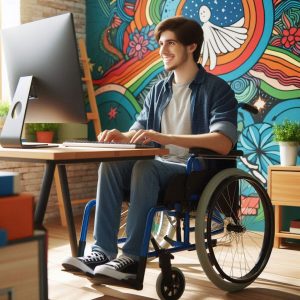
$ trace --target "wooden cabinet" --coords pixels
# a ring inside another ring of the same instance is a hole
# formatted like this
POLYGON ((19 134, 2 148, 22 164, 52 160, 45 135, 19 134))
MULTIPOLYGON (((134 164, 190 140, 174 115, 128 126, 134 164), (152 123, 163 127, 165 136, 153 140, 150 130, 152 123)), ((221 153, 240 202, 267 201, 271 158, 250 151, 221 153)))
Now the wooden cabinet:
POLYGON ((300 207, 300 166, 269 166, 268 171, 268 192, 275 210, 275 234, 274 247, 278 248, 281 246, 281 242, 282 238, 287 238, 300 239, 300 234, 294 234, 287 231, 282 231, 282 206, 289 206, 300 207))
POLYGON ((0 299, 5 299, 22 300, 26 299, 35 300, 44 300, 48 299, 47 270, 45 233, 43 231, 35 232, 33 237, 16 240, 4 246, 0 247, 0 299))

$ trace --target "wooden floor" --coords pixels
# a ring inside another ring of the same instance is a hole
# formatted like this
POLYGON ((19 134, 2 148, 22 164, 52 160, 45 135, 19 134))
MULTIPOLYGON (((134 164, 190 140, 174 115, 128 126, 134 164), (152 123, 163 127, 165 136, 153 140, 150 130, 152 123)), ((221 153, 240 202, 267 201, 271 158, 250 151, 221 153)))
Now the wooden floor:
MULTIPOLYGON (((227 293, 217 288, 209 281, 199 265, 199 262, 195 251, 190 252, 184 251, 175 254, 175 258, 172 262, 173 265, 178 267, 183 271, 186 281, 186 286, 185 291, 181 299, 196 300, 203 299, 207 300, 214 299, 219 299, 242 300, 249 299, 253 300, 300 299, 300 251, 288 249, 274 249, 268 264, 264 271, 257 280, 243 291, 233 294, 227 293)), ((62 260, 71 254, 66 228, 59 225, 59 222, 46 224, 49 236, 48 270, 49 300, 75 300, 111 300, 126 299, 135 300, 158 299, 155 286, 157 278, 160 272, 157 260, 148 263, 145 276, 144 287, 142 291, 112 285, 108 283, 104 284, 93 283, 91 280, 84 276, 71 274, 62 270, 61 265, 62 260)), ((90 235, 89 240, 93 241, 90 235)))

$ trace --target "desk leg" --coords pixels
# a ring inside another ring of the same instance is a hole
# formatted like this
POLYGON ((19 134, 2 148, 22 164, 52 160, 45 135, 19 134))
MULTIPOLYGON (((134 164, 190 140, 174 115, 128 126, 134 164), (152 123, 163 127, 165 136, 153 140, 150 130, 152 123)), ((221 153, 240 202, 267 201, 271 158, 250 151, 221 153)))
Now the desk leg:
POLYGON ((65 165, 57 165, 58 176, 60 184, 62 194, 63 198, 64 207, 67 224, 70 242, 72 254, 73 256, 77 256, 78 247, 76 233, 74 221, 73 216, 72 208, 69 191, 67 177, 66 169, 65 165))
POLYGON ((42 181, 41 189, 39 199, 36 206, 34 218, 35 226, 39 227, 40 226, 42 225, 44 218, 46 210, 50 192, 51 187, 53 179, 55 167, 55 163, 51 161, 47 161, 45 165, 45 169, 44 174, 42 181))

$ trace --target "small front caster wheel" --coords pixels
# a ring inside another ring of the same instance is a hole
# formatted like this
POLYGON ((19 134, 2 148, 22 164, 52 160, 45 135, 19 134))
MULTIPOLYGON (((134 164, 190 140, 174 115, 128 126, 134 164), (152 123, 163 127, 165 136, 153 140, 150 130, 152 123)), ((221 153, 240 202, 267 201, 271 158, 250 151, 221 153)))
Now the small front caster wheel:
POLYGON ((156 286, 156 290, 158 295, 160 299, 165 300, 175 300, 179 299, 182 295, 185 289, 185 278, 183 272, 179 269, 175 267, 171 267, 171 278, 167 278, 163 277, 163 273, 160 273, 157 279, 156 286))

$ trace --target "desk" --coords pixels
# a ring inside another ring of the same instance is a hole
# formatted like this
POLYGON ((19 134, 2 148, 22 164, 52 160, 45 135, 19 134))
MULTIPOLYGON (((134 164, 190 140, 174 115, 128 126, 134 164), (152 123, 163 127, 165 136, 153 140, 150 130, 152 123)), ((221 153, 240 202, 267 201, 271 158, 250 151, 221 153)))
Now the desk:
POLYGON ((105 148, 105 149, 77 147, 64 147, 60 145, 59 147, 51 148, 27 149, 5 148, 0 147, 0 160, 44 163, 45 167, 44 174, 42 181, 39 198, 37 202, 34 217, 34 221, 37 228, 42 225, 48 201, 54 174, 55 168, 57 168, 59 180, 62 190, 64 206, 66 214, 67 225, 72 253, 73 256, 77 256, 77 250, 78 246, 73 216, 68 184, 66 169, 66 164, 82 163, 108 161, 114 160, 135 159, 148 159, 152 158, 156 155, 164 155, 168 153, 168 150, 156 148, 128 149, 113 149, 105 148))
POLYGON ((289 206, 300 207, 300 166, 269 166, 268 171, 268 192, 273 205, 275 210, 275 230, 274 247, 278 248, 281 246, 281 242, 282 238, 300 239, 300 234, 294 234, 287 231, 282 231, 282 206, 289 206))

